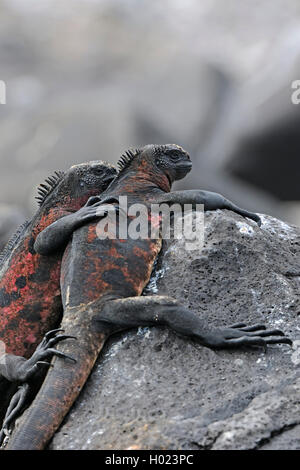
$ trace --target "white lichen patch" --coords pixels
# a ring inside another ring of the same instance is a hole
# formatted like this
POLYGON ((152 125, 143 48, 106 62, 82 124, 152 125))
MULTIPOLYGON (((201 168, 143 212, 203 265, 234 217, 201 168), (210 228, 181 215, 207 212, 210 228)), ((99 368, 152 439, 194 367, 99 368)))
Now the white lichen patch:
POLYGON ((295 340, 292 347, 294 352, 291 355, 291 360, 293 364, 297 366, 300 365, 300 340, 295 340))
POLYGON ((149 327, 139 327, 137 333, 138 336, 142 336, 146 339, 148 339, 150 337, 151 331, 149 327))
POLYGON ((256 359, 256 364, 257 364, 262 367, 267 367, 268 365, 266 358, 265 352, 264 354, 263 352, 257 360, 256 359))
POLYGON ((116 356, 122 348, 124 344, 128 339, 129 335, 128 334, 123 336, 122 337, 122 338, 111 346, 108 351, 103 355, 104 359, 110 358, 116 356))
POLYGON ((240 233, 251 236, 255 233, 254 229, 249 225, 247 223, 236 221, 236 224, 239 229, 240 233))
POLYGON ((281 318, 279 319, 273 320, 273 322, 272 322, 274 326, 279 326, 283 324, 284 322, 285 321, 281 318))
POLYGON ((157 294, 159 290, 158 287, 158 281, 162 278, 163 278, 167 270, 170 269, 169 267, 164 265, 161 269, 154 269, 152 273, 151 277, 148 283, 143 292, 143 296, 145 294, 157 294))

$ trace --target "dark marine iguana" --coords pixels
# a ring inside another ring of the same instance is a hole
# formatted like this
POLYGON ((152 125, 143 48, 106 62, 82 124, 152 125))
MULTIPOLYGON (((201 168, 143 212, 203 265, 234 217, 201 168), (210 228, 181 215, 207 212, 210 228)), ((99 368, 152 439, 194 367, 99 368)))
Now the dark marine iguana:
MULTIPOLYGON (((14 450, 43 449, 59 426, 83 387, 105 341, 113 333, 137 326, 165 324, 181 334, 195 338, 203 345, 212 348, 235 348, 243 346, 262 345, 292 342, 279 330, 266 330, 263 324, 248 327, 244 324, 237 324, 227 328, 210 328, 197 314, 181 305, 175 300, 166 296, 140 296, 149 280, 153 265, 160 251, 162 242, 161 238, 131 239, 100 237, 97 228, 98 222, 94 221, 75 230, 64 254, 61 267, 61 289, 64 311, 61 326, 70 336, 76 336, 78 341, 68 340, 58 345, 58 350, 76 359, 75 365, 56 357, 52 361, 52 366, 35 400, 23 416, 8 442, 7 449, 14 450)), ((121 159, 121 170, 117 177, 94 205, 100 208, 102 203, 116 204, 121 196, 127 196, 129 204, 142 203, 149 209, 151 203, 177 199, 178 197, 167 196, 174 181, 183 178, 192 167, 188 154, 176 145, 153 146, 149 145, 121 159)), ((51 251, 61 243, 59 221, 46 229, 50 246, 47 246, 47 239, 42 232, 35 242, 36 250, 45 253, 51 251)), ((150 222, 156 224, 159 220, 152 220, 151 212, 147 210, 150 222)), ((186 195, 185 202, 196 198, 194 190, 190 198, 186 195)))
MULTIPOLYGON (((68 215, 68 220, 72 222, 72 215, 76 210, 76 225, 79 226, 95 217, 95 209, 88 207, 81 208, 91 196, 101 193, 118 173, 113 166, 100 161, 95 161, 73 166, 65 172, 56 172, 39 186, 37 199, 40 206, 33 218, 21 226, 7 244, 0 256, 0 340, 2 345, 0 363, 0 423, 11 396, 16 387, 10 384, 15 383, 24 383, 31 379, 39 369, 43 369, 44 359, 60 352, 53 349, 54 345, 67 337, 59 334, 60 330, 49 331, 58 325, 61 317, 62 307, 60 292, 60 265, 63 252, 57 252, 47 259, 34 251, 35 237, 45 228, 57 220, 68 215), (40 347, 36 349, 41 341, 40 347)), ((14 398, 13 409, 18 403, 19 409, 24 401, 25 389, 21 388, 14 398)))

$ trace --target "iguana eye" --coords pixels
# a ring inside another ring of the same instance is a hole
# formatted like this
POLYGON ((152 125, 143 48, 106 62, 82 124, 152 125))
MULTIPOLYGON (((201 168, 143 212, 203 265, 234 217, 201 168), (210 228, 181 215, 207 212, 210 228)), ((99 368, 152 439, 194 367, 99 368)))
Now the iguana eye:
POLYGON ((103 170, 100 168, 95 168, 94 170, 93 168, 93 173, 97 175, 101 175, 103 174, 103 170))

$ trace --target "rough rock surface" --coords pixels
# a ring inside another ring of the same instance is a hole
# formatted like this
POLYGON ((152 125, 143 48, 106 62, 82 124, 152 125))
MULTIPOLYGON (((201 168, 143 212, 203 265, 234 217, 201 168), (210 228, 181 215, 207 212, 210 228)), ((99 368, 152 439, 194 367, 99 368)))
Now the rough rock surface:
POLYGON ((280 328, 295 341, 293 348, 283 345, 273 345, 264 350, 260 348, 214 352, 165 328, 142 328, 116 336, 107 343, 80 397, 49 447, 56 449, 300 449, 300 330, 299 323, 300 301, 300 230, 268 216, 262 216, 263 223, 261 229, 254 223, 228 211, 217 211, 205 215, 205 244, 203 250, 185 251, 182 241, 171 242, 164 248, 164 253, 146 293, 169 293, 207 318, 212 325, 227 325, 242 321, 250 324, 262 322, 271 327, 280 328))

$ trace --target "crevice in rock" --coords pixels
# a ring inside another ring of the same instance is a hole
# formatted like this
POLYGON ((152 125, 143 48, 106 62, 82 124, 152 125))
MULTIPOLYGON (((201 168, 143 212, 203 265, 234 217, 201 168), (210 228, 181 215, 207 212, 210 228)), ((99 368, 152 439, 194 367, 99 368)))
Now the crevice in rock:
POLYGON ((196 446, 199 450, 211 450, 217 440, 222 433, 224 431, 219 431, 221 432, 217 433, 215 437, 210 439, 209 438, 209 443, 205 444, 201 444, 195 441, 191 441, 191 444, 196 446))
POLYGON ((300 421, 296 421, 296 422, 286 425, 284 425, 279 429, 274 430, 271 432, 269 437, 264 438, 259 441, 253 449, 254 450, 258 450, 266 444, 270 443, 273 438, 284 433, 285 432, 290 430, 300 424, 300 421))

